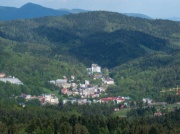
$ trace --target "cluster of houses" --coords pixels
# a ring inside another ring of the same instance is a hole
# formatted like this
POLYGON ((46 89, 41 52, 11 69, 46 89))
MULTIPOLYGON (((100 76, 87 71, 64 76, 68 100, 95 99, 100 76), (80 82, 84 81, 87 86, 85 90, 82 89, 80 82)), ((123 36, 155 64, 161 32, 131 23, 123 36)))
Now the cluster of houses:
MULTIPOLYGON (((64 75, 62 79, 52 80, 49 82, 61 88, 60 92, 63 94, 69 96, 67 97, 71 97, 71 96, 80 98, 82 99, 76 100, 64 100, 64 103, 68 101, 71 101, 72 103, 77 102, 80 104, 90 103, 92 102, 88 101, 88 98, 99 98, 101 93, 106 91, 105 90, 107 89, 108 85, 112 85, 114 84, 114 80, 112 78, 103 76, 102 72, 101 71, 101 67, 96 64, 92 64, 91 68, 87 68, 87 73, 95 79, 100 79, 102 80, 102 84, 100 87, 96 85, 91 85, 90 81, 88 80, 84 80, 86 81, 82 84, 78 84, 73 81, 75 81, 75 77, 76 76, 72 75, 70 80, 67 79, 64 75)), ((52 104, 58 104, 59 102, 58 98, 55 95, 51 94, 50 95, 44 94, 40 96, 33 96, 24 94, 20 97, 24 97, 26 101, 28 101, 34 99, 39 99, 39 100, 41 103, 43 105, 47 103, 52 104)), ((9 76, 7 78, 5 73, 0 73, 0 81, 7 82, 9 82, 13 84, 17 84, 19 85, 24 84, 17 78, 9 76)), ((109 99, 111 98, 103 98, 99 100, 94 100, 95 104, 97 102, 103 103, 104 102, 110 101, 114 101, 116 100, 118 102, 123 101, 123 99, 117 98, 109 99)))
POLYGON ((21 97, 22 97, 27 101, 35 99, 38 99, 40 101, 41 105, 44 105, 48 103, 48 104, 55 105, 59 103, 59 101, 58 97, 57 97, 53 94, 43 94, 40 96, 35 96, 24 94, 22 94, 21 97))
POLYGON ((102 86, 92 85, 91 84, 89 80, 85 80, 84 84, 78 84, 74 82, 75 77, 76 76, 72 75, 70 80, 68 82, 68 80, 65 75, 63 78, 64 79, 51 80, 50 83, 54 84, 59 87, 61 87, 61 93, 68 96, 80 96, 80 98, 95 98, 99 97, 102 92, 105 92, 106 88, 107 90, 108 85, 112 85, 114 84, 114 80, 112 78, 108 77, 104 77, 102 73, 101 72, 101 67, 96 64, 92 64, 91 68, 87 68, 87 72, 95 79, 101 79, 102 81, 102 86))
POLYGON ((6 74, 2 72, 0 74, 0 81, 7 83, 8 82, 12 84, 22 85, 23 84, 19 79, 14 77, 15 76, 7 76, 6 78, 6 74))
MULTIPOLYGON (((70 80, 67 79, 66 76, 63 76, 63 79, 51 80, 50 83, 54 84, 59 87, 61 87, 61 94, 67 95, 69 98, 71 97, 75 97, 80 96, 77 98, 81 98, 82 99, 67 99, 63 100, 63 104, 67 103, 68 102, 82 104, 89 104, 92 102, 87 99, 90 98, 99 98, 101 93, 105 92, 106 88, 107 90, 108 85, 112 85, 114 84, 114 80, 112 78, 105 76, 107 77, 104 77, 101 71, 101 67, 96 64, 92 64, 91 68, 87 68, 87 74, 93 77, 93 79, 100 79, 102 80, 102 84, 100 87, 96 85, 91 85, 90 81, 88 80, 84 80, 86 81, 82 84, 78 84, 74 82, 75 77, 76 76, 72 75, 70 80)), ((115 101, 119 102, 124 100, 121 98, 115 98, 109 100, 105 100, 110 98, 103 98, 100 100, 96 100, 92 101, 95 103, 97 102, 101 103, 109 101, 115 101)))
POLYGON ((50 83, 55 84, 57 86, 61 87, 61 93, 68 96, 76 96, 78 95, 82 97, 80 98, 92 98, 99 97, 99 95, 107 89, 107 86, 103 86, 99 87, 97 85, 93 86, 95 85, 90 85, 90 81, 86 79, 84 84, 77 84, 73 82, 72 83, 68 83, 67 79, 56 79, 58 80, 54 80, 50 81, 50 83))

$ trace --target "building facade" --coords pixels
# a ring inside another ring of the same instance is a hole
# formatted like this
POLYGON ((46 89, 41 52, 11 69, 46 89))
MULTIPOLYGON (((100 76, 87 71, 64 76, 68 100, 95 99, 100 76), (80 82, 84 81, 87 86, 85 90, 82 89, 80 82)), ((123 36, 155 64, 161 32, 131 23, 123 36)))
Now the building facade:
POLYGON ((101 71, 101 67, 96 64, 92 64, 92 68, 90 69, 92 69, 92 73, 98 72, 99 74, 101 71))

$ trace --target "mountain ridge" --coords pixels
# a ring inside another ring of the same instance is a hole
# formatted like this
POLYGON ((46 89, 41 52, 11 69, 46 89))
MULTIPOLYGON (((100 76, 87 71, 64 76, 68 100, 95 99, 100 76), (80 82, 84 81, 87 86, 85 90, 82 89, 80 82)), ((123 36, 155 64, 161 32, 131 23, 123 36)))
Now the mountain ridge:
MULTIPOLYGON (((25 4, 19 8, 11 7, 5 7, 1 6, 0 9, 1 13, 0 14, 0 20, 9 20, 24 19, 35 18, 49 16, 61 16, 71 14, 75 14, 80 13, 89 12, 89 10, 77 9, 63 9, 65 8, 58 9, 54 9, 46 7, 36 4, 30 2, 25 4)), ((152 18, 146 15, 133 13, 125 13, 125 15, 133 17, 144 18, 148 19, 152 19, 152 18)))
MULTIPOLYGON (((0 20, 9 20, 24 19, 35 18, 49 16, 62 16, 70 14, 74 14, 87 12, 91 12, 91 10, 78 9, 74 8, 72 9, 68 9, 64 8, 56 9, 45 7, 41 5, 29 2, 23 5, 19 8, 16 7, 0 6, 0 20), (39 9, 41 12, 41 14, 38 13, 39 9), (27 13, 27 10, 31 10, 29 11, 27 13), (33 10, 36 9, 35 11, 33 10), (31 14, 30 16, 28 15, 31 14)), ((155 19, 147 15, 139 13, 121 13, 123 14, 132 17, 140 18, 145 19, 155 19)), ((166 18, 162 18, 162 19, 167 20, 176 21, 180 21, 180 19, 177 17, 170 17, 166 18)))
POLYGON ((1 7, 1 9, 0 10, 4 12, 0 13, 0 19, 3 20, 9 20, 24 19, 35 18, 49 16, 61 16, 69 14, 71 14, 71 12, 63 10, 57 10, 49 8, 44 7, 40 5, 32 3, 28 3, 24 5, 19 8, 9 7, 1 7))

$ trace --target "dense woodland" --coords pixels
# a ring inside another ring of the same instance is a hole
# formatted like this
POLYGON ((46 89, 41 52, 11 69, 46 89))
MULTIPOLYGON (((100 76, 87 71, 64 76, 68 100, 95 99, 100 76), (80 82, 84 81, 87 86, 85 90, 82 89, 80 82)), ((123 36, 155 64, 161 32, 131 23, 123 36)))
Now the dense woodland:
POLYGON ((89 115, 78 114, 71 111, 64 112, 65 109, 53 106, 40 107, 34 106, 29 106, 25 108, 20 107, 16 106, 12 107, 5 107, 0 109, 0 115, 1 113, 0 120, 1 120, 0 125, 0 133, 5 134, 7 133, 12 134, 26 133, 49 134, 70 134, 68 133, 77 134, 87 134, 91 133, 102 134, 137 134, 142 133, 142 134, 146 133, 151 134, 160 134, 164 133, 177 134, 180 132, 180 128, 179 124, 180 118, 179 114, 180 112, 178 108, 173 112, 167 113, 163 116, 159 117, 150 117, 144 116, 144 112, 151 112, 151 109, 147 110, 137 109, 138 117, 135 111, 131 114, 131 111, 128 115, 134 115, 128 118, 124 118, 116 116, 105 116, 105 114, 94 114, 93 110, 96 109, 98 110, 98 107, 101 106, 101 111, 105 111, 105 107, 101 105, 97 106, 88 106, 88 107, 84 105, 80 107, 78 111, 83 111, 83 109, 88 108, 89 111, 87 112, 89 115))
POLYGON ((88 67, 93 63, 97 63, 103 68, 108 68, 111 77, 115 79, 116 85, 110 86, 107 90, 107 96, 129 96, 134 100, 140 100, 144 97, 149 97, 157 101, 165 101, 169 103, 174 103, 179 102, 179 96, 174 94, 177 92, 169 92, 162 95, 160 90, 168 90, 175 87, 180 84, 180 23, 166 20, 151 20, 125 16, 121 14, 110 12, 89 12, 72 15, 60 17, 48 17, 26 20, 0 21, 0 72, 4 72, 8 75, 16 76, 25 84, 20 86, 7 83, 0 82, 0 133, 64 133, 75 133, 79 134, 92 133, 109 133, 113 134, 126 133, 180 133, 179 119, 180 113, 178 109, 171 113, 166 113, 164 116, 156 118, 148 117, 143 117, 143 113, 151 113, 153 116, 153 109, 146 109, 150 111, 134 109, 130 111, 127 118, 114 117, 112 116, 114 105, 100 105, 83 106, 71 105, 63 106, 60 104, 56 107, 51 106, 43 107, 36 101, 28 102, 27 107, 23 108, 18 105, 14 97, 23 93, 35 95, 39 95, 47 91, 58 91, 59 89, 47 81, 60 78, 65 74, 68 78, 72 75, 76 75, 76 81, 82 82, 87 77, 86 67, 88 67), (135 116, 131 113, 138 113, 135 116))

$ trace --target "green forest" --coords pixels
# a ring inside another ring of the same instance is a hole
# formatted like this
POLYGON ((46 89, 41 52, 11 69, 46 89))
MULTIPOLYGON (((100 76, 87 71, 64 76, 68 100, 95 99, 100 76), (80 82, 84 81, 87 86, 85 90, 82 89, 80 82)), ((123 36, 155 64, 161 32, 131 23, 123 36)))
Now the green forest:
MULTIPOLYGON (((146 133, 151 134, 160 134, 165 133, 178 134, 180 131, 179 123, 180 123, 179 109, 177 109, 173 112, 168 113, 164 116, 154 118, 150 117, 143 116, 126 118, 100 115, 100 114, 96 115, 92 115, 91 113, 93 109, 89 109, 90 116, 88 116, 73 114, 74 113, 68 114, 61 109, 57 107, 47 106, 42 108, 33 106, 34 107, 27 107, 23 109, 19 107, 0 109, 1 116, 0 117, 1 122, 0 123, 0 133, 5 134, 9 133, 12 134, 29 133, 29 134, 33 133, 40 134, 79 134, 95 134, 93 133, 100 134, 137 134, 142 133, 142 134, 146 133)), ((97 108, 97 106, 93 106, 93 108, 97 108)), ((83 108, 87 108, 84 105, 83 108)), ((78 111, 82 111, 82 109, 78 111)))
POLYGON ((144 97, 149 97, 156 101, 163 101, 170 104, 180 102, 179 95, 175 95, 176 92, 169 92, 161 93, 162 90, 167 91, 171 88, 176 88, 180 83, 180 23, 167 20, 153 20, 131 17, 126 16, 118 13, 101 11, 97 11, 56 17, 47 17, 32 19, 25 19, 9 21, 0 21, 0 72, 4 72, 8 76, 10 75, 19 78, 23 83, 23 85, 17 85, 8 83, 0 82, 0 132, 5 134, 34 133, 38 134, 42 133, 69 134, 84 134, 105 133, 109 134, 142 133, 156 134, 161 133, 180 133, 179 119, 180 113, 178 107, 173 111, 166 112, 162 117, 152 117, 155 112, 152 108, 144 109, 141 107, 136 107, 129 111, 126 118, 112 116, 116 106, 109 104, 100 105, 98 104, 78 106, 77 104, 64 106, 61 103, 57 106, 40 106, 37 100, 31 101, 27 103, 27 107, 23 108, 19 106, 16 98, 14 97, 23 94, 39 95, 46 92, 58 92, 60 89, 48 81, 62 78, 65 74, 69 79, 71 75, 76 75, 76 81, 82 82, 86 78, 88 78, 86 68, 95 62, 103 68, 108 68, 110 76, 115 80, 115 85, 109 86, 106 92, 106 96, 130 96, 133 100, 138 102, 144 97), (150 116, 145 116, 148 112, 150 116))

